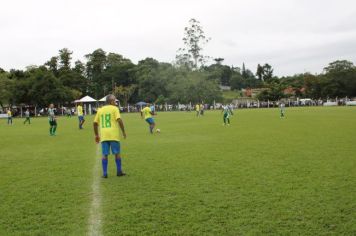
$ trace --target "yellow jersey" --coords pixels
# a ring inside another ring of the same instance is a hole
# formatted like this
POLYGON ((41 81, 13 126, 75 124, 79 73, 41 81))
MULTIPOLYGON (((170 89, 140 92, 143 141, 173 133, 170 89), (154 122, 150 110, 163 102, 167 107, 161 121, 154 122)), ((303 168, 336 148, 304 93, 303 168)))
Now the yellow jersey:
POLYGON ((198 103, 196 106, 196 111, 200 111, 200 107, 198 103))
POLYGON ((151 110, 149 107, 146 107, 141 110, 141 111, 144 115, 144 119, 147 119, 152 117, 151 110))
POLYGON ((77 108, 77 115, 79 116, 83 116, 83 107, 80 105, 78 105, 77 108))
POLYGON ((8 117, 12 117, 12 113, 10 110, 8 111, 7 112, 8 117))
POLYGON ((97 123, 100 128, 100 138, 101 142, 106 141, 120 141, 120 134, 118 120, 121 116, 118 107, 111 105, 106 105, 99 109, 94 119, 94 123, 97 123))

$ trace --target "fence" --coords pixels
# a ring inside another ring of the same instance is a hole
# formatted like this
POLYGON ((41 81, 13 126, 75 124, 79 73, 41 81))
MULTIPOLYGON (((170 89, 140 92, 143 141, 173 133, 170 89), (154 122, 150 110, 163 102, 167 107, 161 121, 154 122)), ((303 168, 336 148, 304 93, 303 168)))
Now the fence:
MULTIPOLYGON (((321 99, 316 100, 310 99, 286 99, 278 101, 262 101, 250 99, 238 99, 233 101, 229 104, 232 108, 237 109, 241 109, 274 108, 278 107, 282 102, 287 107, 294 107, 317 106, 356 106, 356 100, 354 101, 347 98, 340 99, 336 98, 336 99, 321 100, 321 99)), ((179 103, 175 104, 170 104, 166 103, 164 104, 154 104, 155 111, 163 112, 180 111, 184 111, 189 112, 195 110, 195 104, 191 103, 187 104, 183 104, 179 103)), ((11 109, 14 117, 23 117, 24 109, 29 109, 31 116, 47 116, 47 108, 34 107, 26 106, 21 106, 17 107, 15 106, 11 109)), ((75 107, 62 107, 58 106, 55 110, 57 115, 75 115, 75 107)), ((121 112, 129 113, 136 112, 140 112, 143 106, 132 105, 128 104, 127 106, 120 106, 121 112)), ((213 104, 204 104, 204 110, 218 110, 222 108, 223 104, 214 102, 213 104)), ((91 113, 95 114, 99 106, 90 106, 91 111, 87 111, 88 107, 84 107, 86 115, 91 113)), ((7 115, 0 112, 0 116, 7 117, 7 115)))

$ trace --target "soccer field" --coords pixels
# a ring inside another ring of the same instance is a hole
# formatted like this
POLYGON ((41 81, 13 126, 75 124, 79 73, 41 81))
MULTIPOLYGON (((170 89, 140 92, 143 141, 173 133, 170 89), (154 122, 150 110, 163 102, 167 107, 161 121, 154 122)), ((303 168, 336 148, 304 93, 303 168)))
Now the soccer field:
POLYGON ((78 130, 76 117, 58 119, 57 137, 50 137, 47 118, 32 119, 32 125, 22 125, 23 119, 14 119, 14 126, 6 126, 6 120, 0 120, 0 235, 86 235, 94 232, 103 235, 331 235, 356 235, 356 108, 340 107, 330 108, 318 107, 314 108, 292 108, 286 110, 286 119, 280 119, 278 109, 237 110, 231 120, 232 126, 226 127, 222 126, 223 121, 220 112, 206 112, 204 117, 197 118, 194 113, 183 112, 159 113, 155 119, 162 133, 149 134, 147 125, 138 114, 122 114, 128 137, 122 141, 123 170, 128 174, 124 177, 116 177, 114 157, 109 158, 109 179, 102 179, 100 155, 94 142, 92 127, 93 117, 87 117, 84 130, 78 130))

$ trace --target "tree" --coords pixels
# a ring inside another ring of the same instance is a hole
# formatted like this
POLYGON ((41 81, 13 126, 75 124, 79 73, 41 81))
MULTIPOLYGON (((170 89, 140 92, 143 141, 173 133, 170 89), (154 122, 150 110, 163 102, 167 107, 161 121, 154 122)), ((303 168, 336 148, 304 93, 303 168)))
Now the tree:
POLYGON ((69 88, 63 85, 59 79, 55 77, 51 71, 49 71, 44 67, 40 67, 36 69, 29 72, 28 83, 28 89, 26 103, 30 103, 35 104, 42 106, 46 106, 50 103, 65 103, 68 101, 73 101, 75 93, 69 88))
POLYGON ((145 59, 140 61, 135 69, 135 75, 137 79, 138 87, 138 97, 140 100, 144 100, 149 102, 153 102, 157 100, 159 96, 167 97, 167 88, 169 81, 175 77, 174 71, 172 65, 165 63, 160 63, 154 59, 150 58, 145 59))
POLYGON ((324 68, 325 73, 328 74, 336 73, 347 72, 353 70, 355 67, 353 63, 349 61, 345 60, 336 60, 338 61, 331 62, 328 66, 324 68))
POLYGON ((125 87, 121 85, 117 87, 115 87, 114 94, 117 98, 118 98, 124 101, 123 105, 127 105, 129 100, 130 100, 131 96, 134 94, 136 89, 137 89, 137 85, 133 84, 125 87))
POLYGON ((207 67, 203 67, 204 71, 208 72, 208 79, 211 80, 217 80, 219 84, 227 86, 231 85, 230 84, 230 83, 232 72, 231 68, 229 66, 223 65, 222 66, 221 61, 218 61, 218 62, 207 67))
POLYGON ((245 66, 245 63, 243 63, 242 70, 242 77, 245 79, 249 78, 248 77, 245 66))
POLYGON ((224 60, 224 58, 216 58, 213 60, 217 63, 215 64, 221 65, 224 60))
POLYGON ((337 97, 343 97, 347 96, 351 97, 356 96, 356 68, 352 62, 344 60, 339 60, 331 63, 326 67, 324 69, 325 73, 323 77, 322 75, 324 85, 323 88, 323 92, 324 96, 337 97))
POLYGON ((102 75, 106 66, 107 60, 105 51, 101 49, 97 49, 90 54, 85 55, 86 59, 88 60, 86 64, 86 75, 88 79, 89 84, 88 89, 91 96, 97 97, 106 95, 102 88, 101 84, 103 77, 102 75))
POLYGON ((234 73, 231 79, 231 89, 234 90, 240 90, 244 88, 246 88, 246 84, 245 81, 246 81, 242 76, 240 73, 234 73))
POLYGON ((257 66, 256 76, 257 76, 259 80, 267 82, 271 82, 270 81, 273 77, 273 70, 272 66, 267 63, 265 63, 262 67, 259 63, 257 66))
POLYGON ((259 80, 263 81, 264 71, 263 67, 259 64, 257 65, 257 69, 256 76, 257 76, 259 80))
POLYGON ((0 72, 0 106, 3 108, 5 104, 10 102, 12 94, 11 92, 13 88, 14 82, 14 81, 9 79, 8 76, 8 74, 3 70, 1 71, 0 72))
POLYGON ((62 48, 64 49, 59 50, 59 65, 60 69, 65 70, 69 70, 71 66, 71 61, 73 52, 66 48, 62 48))
POLYGON ((45 66, 47 66, 49 70, 53 72, 53 74, 57 76, 58 74, 58 57, 51 57, 51 59, 45 63, 45 66))
POLYGON ((284 93, 283 92, 285 88, 283 85, 278 82, 271 82, 268 87, 268 89, 263 90, 260 94, 256 95, 259 100, 266 101, 268 100, 273 101, 277 101, 285 97, 284 93))
POLYGON ((200 22, 193 18, 189 20, 189 26, 184 29, 184 33, 183 42, 185 47, 178 50, 178 55, 176 56, 176 60, 179 64, 188 65, 192 65, 192 69, 198 69, 200 65, 204 64, 207 58, 207 57, 202 55, 203 46, 209 42, 211 39, 206 37, 200 22))
POLYGON ((272 66, 266 63, 263 67, 263 80, 267 82, 271 80, 273 77, 273 70, 272 66))
POLYGON ((189 73, 186 75, 178 75, 178 78, 170 82, 168 86, 168 92, 169 96, 168 101, 174 103, 179 103, 177 102, 186 103, 192 102, 195 103, 199 102, 213 103, 213 101, 222 101, 222 93, 218 85, 217 81, 207 80, 207 74, 195 71, 189 73))

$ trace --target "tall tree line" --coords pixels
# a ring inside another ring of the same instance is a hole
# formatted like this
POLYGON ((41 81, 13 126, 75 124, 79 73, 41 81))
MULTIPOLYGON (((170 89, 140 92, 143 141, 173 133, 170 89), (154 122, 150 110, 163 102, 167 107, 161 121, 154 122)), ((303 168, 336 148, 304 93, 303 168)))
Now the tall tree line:
POLYGON ((219 86, 230 86, 232 90, 239 90, 251 88, 261 88, 261 92, 257 97, 262 100, 277 100, 291 95, 284 92, 287 88, 294 91, 294 96, 315 98, 356 97, 356 68, 351 61, 341 60, 330 63, 321 74, 315 75, 307 73, 280 78, 274 75, 274 68, 268 63, 258 64, 255 72, 246 67, 245 62, 239 67, 224 64, 224 58, 213 58, 203 55, 204 47, 211 39, 205 35, 203 28, 198 20, 190 19, 188 26, 184 28, 183 47, 178 49, 176 59, 173 63, 160 62, 152 58, 145 58, 136 64, 122 55, 111 52, 106 52, 100 48, 84 56, 85 62, 78 60, 73 63, 72 58, 73 52, 66 48, 60 49, 57 55, 52 57, 42 65, 28 67, 24 70, 13 69, 6 71, 0 68, 0 106, 7 104, 27 104, 45 106, 51 103, 68 104, 84 95, 89 95, 98 99, 110 93, 115 94, 124 104, 142 101, 161 103, 188 103, 222 101, 222 93, 219 86))

